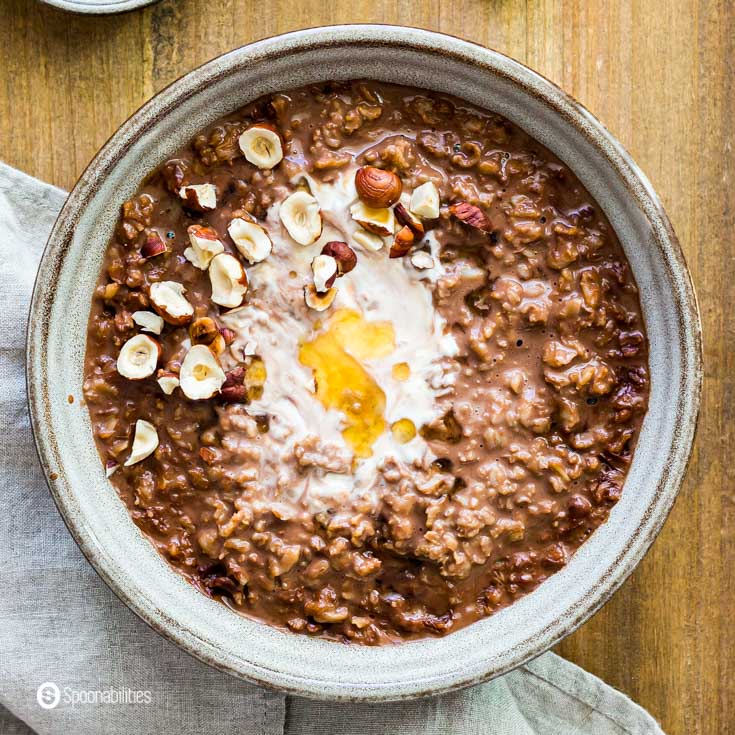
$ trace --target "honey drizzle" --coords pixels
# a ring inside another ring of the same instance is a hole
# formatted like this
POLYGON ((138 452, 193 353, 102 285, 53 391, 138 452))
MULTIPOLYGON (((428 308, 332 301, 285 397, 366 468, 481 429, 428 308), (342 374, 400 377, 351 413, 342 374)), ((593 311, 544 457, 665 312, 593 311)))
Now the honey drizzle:
POLYGON ((372 456, 372 445, 386 429, 384 414, 386 403, 385 394, 361 363, 366 360, 377 359, 387 356, 395 349, 395 334, 393 326, 388 322, 368 322, 359 312, 348 309, 340 309, 333 314, 327 322, 324 330, 312 339, 301 344, 299 351, 299 361, 313 370, 317 397, 325 408, 339 411, 345 416, 345 426, 341 432, 359 459, 372 456))

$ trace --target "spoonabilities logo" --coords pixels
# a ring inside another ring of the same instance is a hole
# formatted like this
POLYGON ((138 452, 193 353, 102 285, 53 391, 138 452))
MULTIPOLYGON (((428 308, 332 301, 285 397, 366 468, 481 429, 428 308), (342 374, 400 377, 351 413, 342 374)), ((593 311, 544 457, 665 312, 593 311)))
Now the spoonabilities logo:
POLYGON ((61 693, 59 688, 54 682, 46 682, 41 684, 38 688, 36 696, 39 706, 47 710, 55 708, 59 704, 61 697, 61 693))

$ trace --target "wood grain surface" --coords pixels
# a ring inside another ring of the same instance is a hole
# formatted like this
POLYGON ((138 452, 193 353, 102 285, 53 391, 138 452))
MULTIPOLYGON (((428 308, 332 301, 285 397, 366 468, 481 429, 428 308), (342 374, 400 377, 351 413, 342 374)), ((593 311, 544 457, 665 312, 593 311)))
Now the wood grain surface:
POLYGON ((653 182, 679 234, 699 294, 704 328, 706 371, 703 406, 696 449, 685 486, 666 527, 637 571, 605 608, 558 647, 559 652, 624 691, 658 718, 669 735, 723 735, 735 732, 735 474, 732 463, 735 452, 735 160, 735 4, 730 0, 259 0, 167 0, 144 10, 120 16, 94 18, 68 15, 31 0, 0 0, 0 159, 61 187, 70 187, 98 148, 139 105, 178 76, 216 55, 253 40, 301 27, 350 22, 387 22, 431 28, 474 40, 510 55, 541 72, 583 102, 621 140, 653 182))

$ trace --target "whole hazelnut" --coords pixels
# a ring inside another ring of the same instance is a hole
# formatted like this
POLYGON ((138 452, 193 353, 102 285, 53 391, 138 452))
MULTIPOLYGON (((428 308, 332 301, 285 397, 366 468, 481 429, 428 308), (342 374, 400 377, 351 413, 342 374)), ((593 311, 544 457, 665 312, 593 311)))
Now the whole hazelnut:
POLYGON ((358 195, 363 202, 372 208, 388 208, 398 201, 402 192, 402 183, 400 178, 393 172, 370 166, 364 166, 357 171, 355 178, 355 184, 358 195))
POLYGON ((337 241, 332 241, 325 244, 321 252, 322 255, 329 255, 337 261, 338 275, 341 276, 351 271, 356 267, 357 259, 355 252, 345 242, 337 241))

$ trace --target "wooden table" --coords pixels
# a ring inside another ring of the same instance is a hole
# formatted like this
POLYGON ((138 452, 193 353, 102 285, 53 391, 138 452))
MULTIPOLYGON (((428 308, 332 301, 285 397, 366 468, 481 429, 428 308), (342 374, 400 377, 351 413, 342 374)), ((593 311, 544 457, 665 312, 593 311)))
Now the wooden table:
POLYGON ((735 4, 730 0, 338 0, 166 0, 145 10, 121 16, 89 18, 68 15, 29 0, 0 0, 0 159, 61 187, 69 187, 107 137, 144 101, 180 75, 216 55, 252 40, 303 27, 346 22, 390 22, 431 28, 471 39, 506 53, 540 71, 582 101, 620 139, 653 181, 677 229, 698 289, 705 334, 706 379, 697 446, 685 486, 669 521, 646 559, 613 600, 586 625, 559 646, 559 652, 633 697, 656 716, 670 735, 724 735, 735 730, 735 474, 731 462, 735 453, 735 326, 735 218, 735 4))

